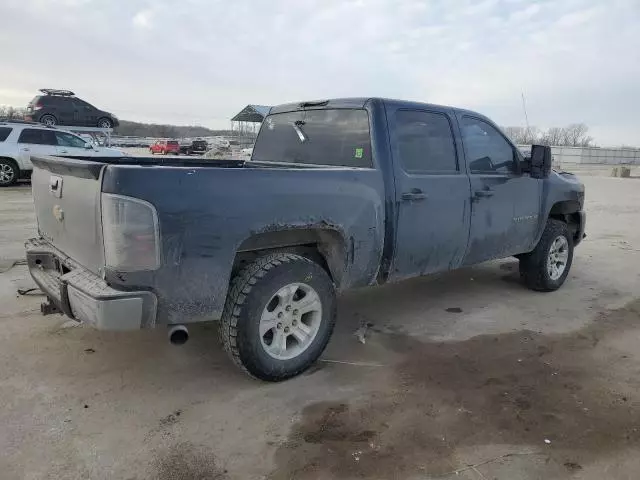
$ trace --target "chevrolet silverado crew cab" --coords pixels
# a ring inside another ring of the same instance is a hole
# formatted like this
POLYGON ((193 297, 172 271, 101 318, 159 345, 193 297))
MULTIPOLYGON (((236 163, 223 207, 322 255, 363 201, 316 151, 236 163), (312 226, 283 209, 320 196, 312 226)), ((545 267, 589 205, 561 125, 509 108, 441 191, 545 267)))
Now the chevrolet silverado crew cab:
POLYGON ((45 313, 60 312, 101 329, 122 330, 168 326, 175 343, 187 340, 186 324, 219 319, 222 344, 235 363, 254 377, 275 382, 301 373, 317 359, 329 341, 336 318, 336 293, 352 288, 392 282, 510 256, 518 257, 523 283, 535 291, 553 291, 563 284, 571 267, 574 250, 585 234, 584 187, 573 175, 553 172, 549 147, 534 146, 527 160, 490 119, 469 110, 396 100, 351 98, 273 106, 261 127, 250 161, 209 161, 193 158, 34 158, 33 193, 40 235, 25 244, 30 274, 50 300, 42 306, 45 313))

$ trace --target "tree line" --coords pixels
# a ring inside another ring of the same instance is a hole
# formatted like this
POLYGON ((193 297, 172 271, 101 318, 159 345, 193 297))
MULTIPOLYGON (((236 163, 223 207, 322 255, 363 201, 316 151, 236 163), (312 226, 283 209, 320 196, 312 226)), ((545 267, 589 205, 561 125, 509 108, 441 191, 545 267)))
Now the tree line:
POLYGON ((528 127, 502 127, 504 132, 514 143, 528 145, 533 144, 537 144, 553 146, 564 146, 583 147, 594 146, 592 137, 588 135, 588 126, 583 123, 577 123, 562 127, 552 127, 546 130, 540 129, 534 126, 528 127))

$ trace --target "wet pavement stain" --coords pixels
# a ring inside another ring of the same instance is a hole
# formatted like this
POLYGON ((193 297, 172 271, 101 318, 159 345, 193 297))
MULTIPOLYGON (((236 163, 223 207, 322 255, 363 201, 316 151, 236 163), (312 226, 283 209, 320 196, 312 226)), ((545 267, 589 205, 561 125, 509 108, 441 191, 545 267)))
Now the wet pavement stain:
POLYGON ((579 470, 599 456, 627 448, 640 446, 640 361, 627 358, 608 340, 640 331, 640 300, 618 310, 601 313, 585 328, 565 334, 547 335, 530 331, 519 331, 497 335, 484 335, 458 342, 421 342, 412 337, 396 334, 378 334, 377 338, 389 351, 403 354, 388 377, 395 379, 393 384, 366 397, 313 404, 304 409, 300 420, 293 428, 286 442, 280 445, 275 455, 276 467, 268 479, 342 479, 361 478, 380 479, 439 476, 460 467, 458 453, 461 448, 501 444, 516 449, 541 452, 547 462, 567 472, 579 470), (623 377, 612 378, 609 365, 627 362, 623 377))

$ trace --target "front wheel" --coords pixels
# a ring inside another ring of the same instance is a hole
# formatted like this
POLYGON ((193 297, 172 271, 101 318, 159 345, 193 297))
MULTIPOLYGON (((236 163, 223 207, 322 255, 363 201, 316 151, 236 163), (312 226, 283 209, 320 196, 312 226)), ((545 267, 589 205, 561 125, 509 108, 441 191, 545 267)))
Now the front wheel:
POLYGON ((98 122, 97 126, 99 127, 97 128, 111 128, 113 127, 113 123, 110 119, 106 118, 101 118, 98 122))
POLYGON ((554 219, 549 219, 542 235, 535 249, 531 252, 520 256, 519 268, 521 276, 528 287, 534 290, 547 292, 556 290, 566 281, 572 262, 574 249, 573 237, 569 228, 565 222, 554 219))
POLYGON ((299 374, 311 366, 319 357, 328 343, 335 323, 336 313, 336 301, 334 285, 326 271, 316 263, 299 255, 287 253, 276 253, 262 257, 246 267, 234 278, 227 299, 220 327, 220 336, 222 345, 236 365, 252 376, 267 381, 281 381, 299 374))

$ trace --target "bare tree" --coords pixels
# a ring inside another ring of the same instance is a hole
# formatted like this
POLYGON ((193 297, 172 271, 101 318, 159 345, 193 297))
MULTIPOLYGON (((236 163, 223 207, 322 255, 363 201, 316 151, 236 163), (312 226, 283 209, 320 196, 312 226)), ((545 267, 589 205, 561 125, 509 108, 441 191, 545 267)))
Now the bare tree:
POLYGON ((11 119, 23 119, 26 114, 26 109, 22 108, 18 108, 10 106, 6 106, 0 105, 0 118, 11 119))
POLYGON ((587 135, 588 131, 588 126, 582 123, 577 124, 573 124, 569 125, 563 129, 564 134, 562 144, 568 146, 588 146, 593 139, 587 135))
POLYGON ((580 123, 578 124, 572 124, 565 127, 552 127, 545 131, 542 131, 536 127, 504 127, 503 130, 508 137, 516 144, 542 144, 552 146, 591 146, 593 142, 593 137, 587 135, 588 131, 587 125, 580 123))

